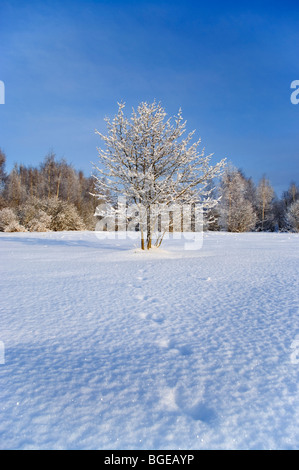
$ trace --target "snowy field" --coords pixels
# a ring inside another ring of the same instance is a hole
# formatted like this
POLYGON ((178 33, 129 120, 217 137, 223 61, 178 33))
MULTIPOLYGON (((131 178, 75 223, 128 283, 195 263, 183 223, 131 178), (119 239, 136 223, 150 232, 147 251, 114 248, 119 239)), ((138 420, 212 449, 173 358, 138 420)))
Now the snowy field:
POLYGON ((1 281, 0 334, 0 449, 299 449, 299 352, 294 349, 299 328, 299 236, 294 234, 277 234, 255 233, 245 234, 205 233, 201 251, 184 251, 182 240, 164 242, 160 251, 141 253, 131 240, 98 240, 93 232, 42 233, 0 234, 1 281))

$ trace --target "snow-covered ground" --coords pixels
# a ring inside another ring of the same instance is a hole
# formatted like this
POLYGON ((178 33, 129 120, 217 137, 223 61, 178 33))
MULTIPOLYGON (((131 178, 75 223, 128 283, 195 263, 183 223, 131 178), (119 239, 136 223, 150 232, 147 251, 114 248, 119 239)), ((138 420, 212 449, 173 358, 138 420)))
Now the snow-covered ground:
POLYGON ((98 240, 93 232, 0 234, 1 279, 0 336, 0 445, 2 449, 299 449, 299 355, 296 350, 296 336, 299 332, 299 236, 294 234, 275 234, 255 233, 245 234, 205 233, 202 250, 194 251, 183 250, 183 240, 165 241, 160 251, 141 253, 131 240, 98 240))

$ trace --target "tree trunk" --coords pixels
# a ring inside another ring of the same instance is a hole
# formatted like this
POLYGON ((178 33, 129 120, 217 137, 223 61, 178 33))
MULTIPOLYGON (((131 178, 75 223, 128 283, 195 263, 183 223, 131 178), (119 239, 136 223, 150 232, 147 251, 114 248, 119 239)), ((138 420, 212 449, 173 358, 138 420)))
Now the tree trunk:
POLYGON ((145 249, 144 238, 143 232, 141 232, 141 249, 144 250, 145 249))
POLYGON ((149 249, 151 248, 151 244, 152 240, 150 239, 152 238, 151 231, 151 223, 150 208, 148 208, 147 211, 147 249, 149 249))

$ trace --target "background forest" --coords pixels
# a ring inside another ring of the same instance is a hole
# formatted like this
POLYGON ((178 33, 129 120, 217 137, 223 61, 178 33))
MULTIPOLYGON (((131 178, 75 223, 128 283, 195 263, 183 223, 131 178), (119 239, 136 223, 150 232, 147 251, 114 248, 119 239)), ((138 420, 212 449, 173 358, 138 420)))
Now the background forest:
MULTIPOLYGON (((57 159, 54 153, 47 155, 38 167, 25 166, 16 164, 12 170, 7 174, 5 170, 6 156, 0 149, 0 232, 29 232, 94 230, 96 224, 95 211, 99 201, 93 196, 95 180, 93 176, 85 176, 82 171, 77 170, 63 159, 57 159)), ((230 232, 266 231, 299 231, 299 187, 295 182, 291 182, 281 196, 275 194, 270 182, 264 175, 257 184, 240 170, 228 165, 219 181, 210 183, 215 186, 216 196, 221 198, 217 206, 207 214, 205 227, 209 230, 218 231, 222 230, 230 232)))

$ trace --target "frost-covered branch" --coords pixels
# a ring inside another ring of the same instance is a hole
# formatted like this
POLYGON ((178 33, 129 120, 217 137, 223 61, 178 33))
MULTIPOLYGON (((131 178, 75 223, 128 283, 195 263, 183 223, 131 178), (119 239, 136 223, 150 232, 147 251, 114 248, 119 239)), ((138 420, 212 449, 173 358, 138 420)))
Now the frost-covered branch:
POLYGON ((109 196, 111 204, 120 195, 126 198, 129 204, 139 204, 146 209, 147 248, 151 246, 153 207, 157 205, 166 207, 174 203, 179 204, 201 204, 205 207, 211 207, 218 202, 211 197, 212 189, 208 187, 213 179, 219 177, 225 165, 225 159, 213 166, 210 163, 212 155, 204 156, 204 149, 199 153, 200 139, 192 143, 195 131, 191 132, 185 136, 186 130, 186 121, 183 121, 181 109, 175 117, 166 119, 166 113, 160 104, 155 102, 151 104, 144 102, 138 106, 137 110, 133 109, 130 119, 124 116, 124 103, 118 103, 118 112, 113 119, 106 118, 107 130, 107 136, 97 131, 96 132, 104 143, 104 148, 98 148, 99 164, 94 165, 95 173, 95 185, 98 197, 103 200, 103 188, 109 196))

